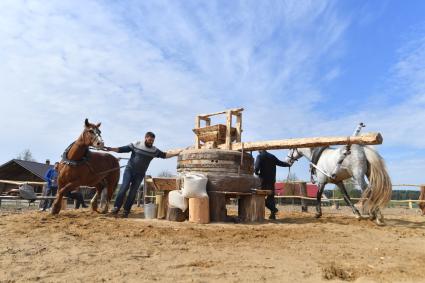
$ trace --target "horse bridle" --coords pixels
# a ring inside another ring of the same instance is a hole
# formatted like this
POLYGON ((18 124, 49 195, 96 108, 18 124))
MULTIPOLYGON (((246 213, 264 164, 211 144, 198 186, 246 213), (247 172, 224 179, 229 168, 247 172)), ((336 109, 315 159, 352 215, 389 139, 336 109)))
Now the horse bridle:
POLYGON ((287 156, 289 158, 289 162, 292 163, 293 163, 303 156, 303 154, 299 152, 297 148, 292 148, 294 149, 291 149, 287 156), (294 157, 294 154, 295 152, 300 156, 297 158, 294 157))
POLYGON ((101 130, 96 127, 92 127, 94 128, 86 129, 86 130, 90 135, 90 144, 95 147, 97 148, 99 147, 94 144, 98 141, 101 146, 103 144, 103 140, 101 136, 101 130))

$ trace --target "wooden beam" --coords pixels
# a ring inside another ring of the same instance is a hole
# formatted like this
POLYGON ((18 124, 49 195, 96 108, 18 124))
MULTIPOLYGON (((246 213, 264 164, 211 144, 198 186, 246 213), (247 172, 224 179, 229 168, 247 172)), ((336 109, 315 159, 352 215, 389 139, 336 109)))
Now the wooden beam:
POLYGON ((223 111, 207 114, 202 114, 198 115, 198 117, 205 118, 222 114, 226 114, 229 111, 235 114, 236 114, 244 110, 244 108, 233 108, 235 109, 231 109, 223 111))
POLYGON ((230 110, 227 111, 226 124, 226 136, 225 145, 225 149, 230 150, 232 149, 231 136, 232 118, 232 111, 230 110))
POLYGON ((241 142, 242 125, 242 113, 238 113, 240 114, 236 114, 236 142, 241 142))
MULTIPOLYGON (((200 141, 198 136, 196 134, 195 137, 195 149, 199 149, 200 147, 200 141)), ((200 127, 200 118, 198 115, 195 119, 195 129, 201 128, 200 127)))
POLYGON ((0 183, 12 184, 17 185, 29 184, 30 185, 43 185, 47 183, 45 182, 28 181, 22 181, 6 180, 0 180, 0 183))
MULTIPOLYGON (((371 145, 382 144, 383 139, 380 133, 369 133, 358 136, 351 136, 343 137, 345 136, 323 137, 302 138, 288 139, 267 141, 253 142, 244 142, 243 147, 245 151, 269 150, 278 149, 303 148, 308 147, 317 147, 335 145, 357 144, 366 145, 371 145)), ((231 150, 242 150, 242 143, 233 143, 231 150)), ((222 149, 226 149, 228 145, 219 145, 218 148, 222 149)))

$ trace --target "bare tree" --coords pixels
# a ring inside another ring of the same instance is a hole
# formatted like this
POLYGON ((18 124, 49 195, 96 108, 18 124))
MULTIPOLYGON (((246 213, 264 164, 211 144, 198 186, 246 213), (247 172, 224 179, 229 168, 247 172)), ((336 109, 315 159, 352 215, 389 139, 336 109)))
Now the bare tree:
POLYGON ((30 149, 26 149, 20 153, 16 158, 17 159, 23 160, 26 161, 36 161, 33 157, 32 153, 31 153, 30 149))
POLYGON ((174 174, 167 170, 165 170, 161 171, 158 175, 160 177, 173 177, 174 175, 174 174))

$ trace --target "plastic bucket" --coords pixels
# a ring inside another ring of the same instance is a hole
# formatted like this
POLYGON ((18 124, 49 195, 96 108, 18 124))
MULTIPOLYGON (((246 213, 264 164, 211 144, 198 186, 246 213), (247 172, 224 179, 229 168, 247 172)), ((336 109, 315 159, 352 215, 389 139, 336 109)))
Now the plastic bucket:
POLYGON ((149 203, 144 205, 144 213, 145 219, 155 219, 157 215, 157 205, 153 203, 149 203))

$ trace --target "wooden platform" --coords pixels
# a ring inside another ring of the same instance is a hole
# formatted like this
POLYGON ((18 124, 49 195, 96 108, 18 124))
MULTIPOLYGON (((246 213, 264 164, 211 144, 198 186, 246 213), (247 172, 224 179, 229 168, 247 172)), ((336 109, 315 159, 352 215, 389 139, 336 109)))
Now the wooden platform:
POLYGON ((210 207, 210 216, 211 222, 225 222, 230 220, 229 216, 227 214, 226 204, 226 200, 230 198, 238 198, 238 219, 242 222, 260 222, 264 221, 265 213, 265 197, 272 192, 271 191, 265 190, 253 190, 248 193, 236 192, 214 191, 209 191, 210 207))

